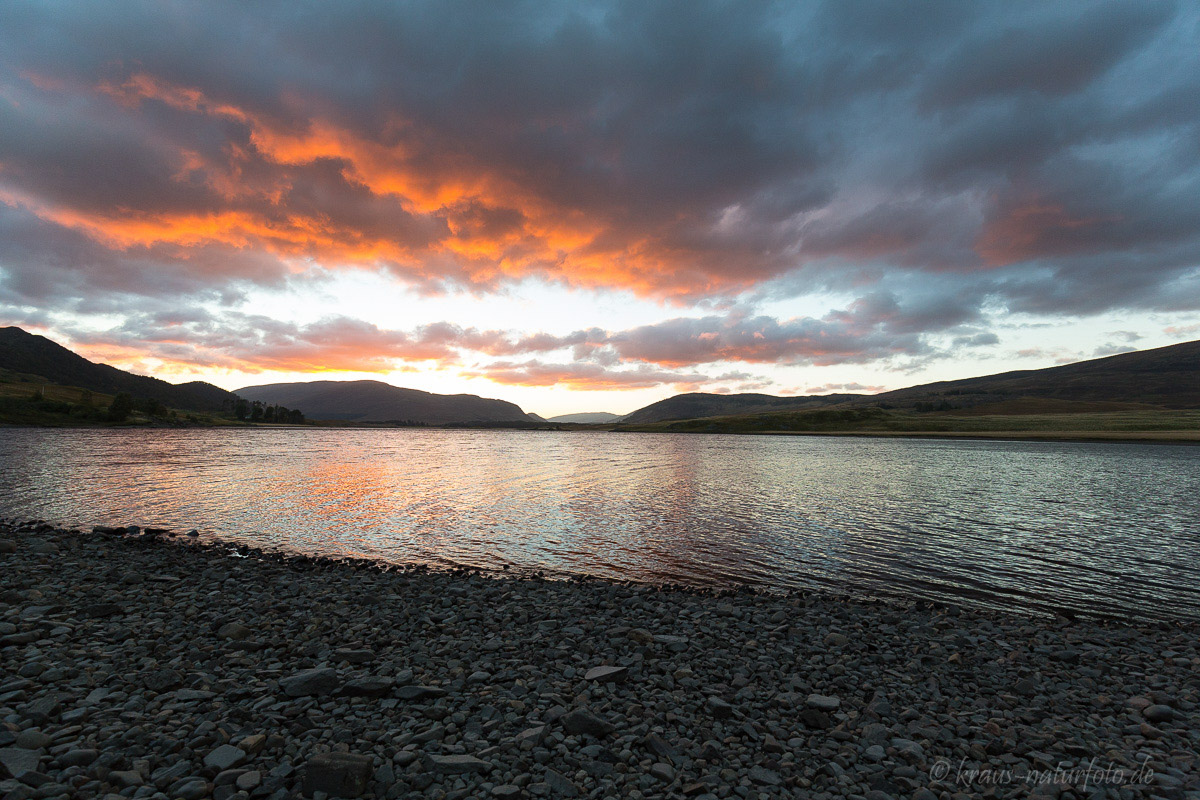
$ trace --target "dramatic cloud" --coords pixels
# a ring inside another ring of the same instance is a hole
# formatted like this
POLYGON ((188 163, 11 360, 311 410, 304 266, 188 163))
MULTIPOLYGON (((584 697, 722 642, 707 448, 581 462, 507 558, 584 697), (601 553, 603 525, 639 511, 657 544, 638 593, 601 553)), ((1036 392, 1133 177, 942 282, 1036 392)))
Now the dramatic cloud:
POLYGON ((610 0, 579 3, 267 2, 166 2, 143 5, 6 3, 0 7, 0 307, 12 319, 36 320, 43 311, 129 317, 125 348, 167 347, 136 313, 185 302, 227 309, 176 340, 173 360, 212 367, 379 370, 410 359, 453 363, 466 351, 499 360, 477 370, 495 381, 605 381, 624 363, 652 365, 631 381, 675 382, 674 371, 705 363, 836 364, 931 356, 931 335, 953 336, 952 349, 999 343, 989 319, 1007 312, 1058 318, 1120 311, 1200 311, 1200 9, 1188 2, 1010 2, 628 3, 610 0), (580 319, 577 334, 550 337, 534 319, 491 333, 456 327, 394 333, 349 319, 306 325, 254 313, 255 293, 305 287, 357 271, 378 274, 425 295, 462 291, 499 300, 525 283, 633 296, 670 305, 672 319, 612 332, 598 319, 580 319), (837 295, 840 309, 803 316, 761 314, 755 305, 837 295), (571 369, 522 358, 563 350, 571 369))
POLYGON ((593 363, 547 364, 536 360, 520 363, 500 361, 491 364, 480 370, 465 372, 468 377, 483 377, 500 384, 543 387, 560 385, 579 390, 626 390, 671 385, 678 392, 694 391, 709 380, 703 375, 692 372, 669 372, 642 366, 632 369, 610 369, 602 365, 593 363))

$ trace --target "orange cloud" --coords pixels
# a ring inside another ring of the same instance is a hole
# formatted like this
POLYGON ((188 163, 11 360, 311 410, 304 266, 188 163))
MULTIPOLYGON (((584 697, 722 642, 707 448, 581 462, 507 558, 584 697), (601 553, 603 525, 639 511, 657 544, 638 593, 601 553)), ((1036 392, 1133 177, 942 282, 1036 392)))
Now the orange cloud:
POLYGON ((452 277, 478 286, 536 275, 582 287, 620 287, 644 296, 686 297, 746 288, 755 282, 753 265, 730 271, 724 258, 668 244, 659 237, 622 229, 624 224, 547 200, 532 176, 487 164, 467 153, 446 151, 440 139, 397 115, 376 138, 367 138, 330 119, 299 113, 300 101, 292 99, 301 122, 285 122, 212 97, 199 88, 178 85, 145 72, 136 72, 122 81, 102 81, 95 89, 129 110, 153 101, 183 112, 245 125, 246 145, 230 139, 218 160, 179 146, 177 182, 197 177, 228 201, 241 201, 239 207, 182 213, 121 208, 102 215, 24 198, 20 202, 44 219, 82 231, 105 246, 120 249, 168 244, 183 249, 215 245, 233 248, 261 248, 280 257, 307 256, 328 267, 385 264, 402 274, 426 282, 452 277), (289 204, 290 171, 323 162, 336 163, 346 183, 366 189, 385 208, 390 202, 407 213, 436 223, 442 233, 412 248, 400 237, 369 231, 334 213, 306 213, 289 204), (509 215, 512 224, 499 227, 473 225, 472 215, 509 215), (273 178, 246 177, 255 161, 275 169, 273 178))
POLYGON ((595 363, 547 364, 536 361, 521 363, 497 362, 475 370, 468 370, 461 373, 464 377, 484 378, 496 383, 532 387, 563 386, 572 390, 629 390, 671 385, 679 392, 693 391, 707 380, 705 376, 694 373, 665 372, 642 365, 631 369, 611 369, 595 363))

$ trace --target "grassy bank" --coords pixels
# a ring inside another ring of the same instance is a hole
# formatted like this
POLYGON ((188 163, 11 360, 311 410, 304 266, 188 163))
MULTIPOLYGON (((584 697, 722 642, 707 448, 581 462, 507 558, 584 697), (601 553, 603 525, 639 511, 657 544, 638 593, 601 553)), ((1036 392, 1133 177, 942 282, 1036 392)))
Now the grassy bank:
POLYGON ((605 426, 609 430, 640 432, 775 434, 966 437, 1029 439, 1072 439, 1172 441, 1200 441, 1200 411, 1147 409, 1085 413, 1009 414, 916 412, 866 407, 826 409, 672 421, 635 425, 605 426))

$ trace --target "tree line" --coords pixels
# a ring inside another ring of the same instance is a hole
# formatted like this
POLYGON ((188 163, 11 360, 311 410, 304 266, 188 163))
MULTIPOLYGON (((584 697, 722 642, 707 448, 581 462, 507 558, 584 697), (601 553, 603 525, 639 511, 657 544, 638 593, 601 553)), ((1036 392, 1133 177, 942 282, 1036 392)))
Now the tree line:
POLYGON ((278 404, 268 404, 261 401, 248 401, 240 397, 232 403, 234 416, 241 421, 287 424, 302 424, 306 421, 304 415, 299 409, 290 409, 278 404))

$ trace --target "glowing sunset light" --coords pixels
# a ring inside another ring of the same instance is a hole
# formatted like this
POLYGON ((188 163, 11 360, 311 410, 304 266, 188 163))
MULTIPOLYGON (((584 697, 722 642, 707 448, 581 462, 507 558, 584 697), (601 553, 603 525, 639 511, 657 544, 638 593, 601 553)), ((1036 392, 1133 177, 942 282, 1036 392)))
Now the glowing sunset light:
POLYGON ((679 391, 877 391, 927 381, 1024 368, 1192 339, 1200 327, 1200 129, 1199 9, 1184 2, 1022 6, 996 2, 922 9, 819 2, 792 7, 589 3, 458 9, 427 3, 317 5, 266 2, 239 7, 164 3, 141 9, 4 4, 0 19, 0 325, 21 325, 115 366, 229 387, 280 380, 367 376, 418 389, 500 396, 542 415, 582 411, 624 412, 679 391))

